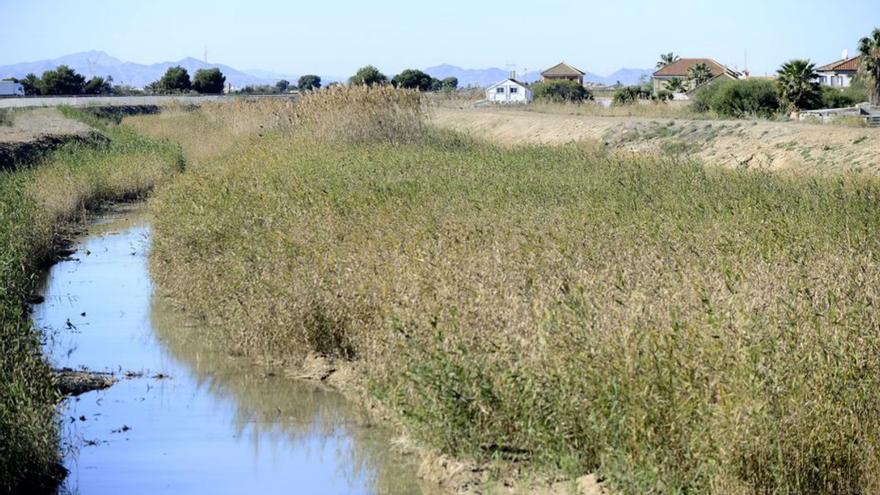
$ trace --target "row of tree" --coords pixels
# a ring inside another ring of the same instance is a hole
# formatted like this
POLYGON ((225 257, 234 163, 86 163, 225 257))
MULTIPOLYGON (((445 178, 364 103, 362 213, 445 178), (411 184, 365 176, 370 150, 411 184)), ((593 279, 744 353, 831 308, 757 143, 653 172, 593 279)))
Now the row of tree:
POLYGON ((185 93, 193 91, 203 94, 217 94, 222 93, 225 87, 226 78, 218 68, 202 69, 197 70, 193 78, 191 80, 187 70, 180 66, 175 66, 167 69, 165 73, 160 79, 149 84, 144 89, 150 93, 185 93))
POLYGON ((21 79, 11 78, 10 80, 21 84, 26 95, 71 95, 88 94, 93 95, 108 94, 112 93, 112 77, 105 78, 97 76, 87 80, 85 76, 78 73, 66 65, 61 65, 54 69, 45 71, 40 78, 31 72, 21 79))
POLYGON ((406 69, 401 72, 390 79, 371 64, 359 69, 354 75, 349 78, 349 83, 355 85, 366 85, 368 86, 390 84, 396 87, 407 89, 416 89, 420 91, 429 91, 452 90, 457 89, 459 82, 457 78, 453 77, 449 77, 442 79, 435 78, 420 70, 416 69, 406 69))

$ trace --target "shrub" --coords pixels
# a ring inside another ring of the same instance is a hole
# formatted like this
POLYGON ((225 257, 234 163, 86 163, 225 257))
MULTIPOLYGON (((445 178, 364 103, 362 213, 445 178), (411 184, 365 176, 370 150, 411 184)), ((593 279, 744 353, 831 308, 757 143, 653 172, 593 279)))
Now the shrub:
POLYGON ((532 86, 533 94, 536 99, 554 102, 580 102, 594 99, 592 92, 576 81, 560 80, 551 80, 553 81, 540 82, 536 83, 532 86))
POLYGON ((640 86, 627 86, 618 89, 614 92, 613 99, 613 104, 618 105, 627 105, 636 103, 640 100, 651 98, 651 93, 647 89, 640 86))
POLYGON ((776 89, 772 81, 756 79, 748 80, 722 80, 714 82, 698 90, 695 96, 694 103, 695 108, 700 111, 712 111, 721 116, 738 118, 757 117, 770 118, 780 110, 780 102, 777 96, 776 89))
POLYGON ((843 108, 852 107, 858 104, 868 101, 868 90, 862 86, 854 85, 849 87, 841 89, 826 86, 822 86, 821 93, 822 108, 843 108))

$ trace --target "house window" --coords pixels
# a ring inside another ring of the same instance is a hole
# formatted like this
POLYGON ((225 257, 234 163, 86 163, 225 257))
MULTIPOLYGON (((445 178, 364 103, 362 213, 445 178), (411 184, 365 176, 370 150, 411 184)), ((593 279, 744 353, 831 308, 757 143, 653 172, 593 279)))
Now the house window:
POLYGON ((503 94, 505 91, 504 87, 499 87, 497 88, 496 89, 496 93, 499 94, 503 94))
POLYGON ((518 92, 518 88, 516 87, 511 87, 510 89, 510 93, 513 94, 517 93, 518 92))

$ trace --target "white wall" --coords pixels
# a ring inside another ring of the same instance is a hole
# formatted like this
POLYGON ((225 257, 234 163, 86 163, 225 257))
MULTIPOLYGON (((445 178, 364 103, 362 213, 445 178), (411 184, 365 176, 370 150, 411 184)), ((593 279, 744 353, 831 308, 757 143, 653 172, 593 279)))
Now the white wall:
POLYGON ((486 90, 486 99, 491 102, 500 103, 529 103, 532 99, 532 92, 527 87, 520 85, 513 81, 508 80, 490 87, 486 90))

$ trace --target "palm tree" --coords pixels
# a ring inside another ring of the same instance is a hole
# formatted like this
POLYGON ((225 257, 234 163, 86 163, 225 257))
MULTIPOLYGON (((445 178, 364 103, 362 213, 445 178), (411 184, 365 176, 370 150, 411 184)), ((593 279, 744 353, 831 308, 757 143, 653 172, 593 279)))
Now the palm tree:
POLYGON ((821 88, 817 81, 818 75, 815 70, 815 65, 807 60, 797 59, 786 63, 778 70, 777 87, 781 100, 788 105, 791 110, 816 108, 821 103, 821 88))
POLYGON ((682 93, 686 91, 685 84, 684 80, 676 77, 669 80, 666 85, 665 89, 673 93, 682 93))
POLYGON ((870 36, 860 40, 859 45, 859 51, 861 56, 860 65, 860 72, 865 78, 869 84, 871 92, 870 97, 870 102, 875 105, 880 105, 880 28, 875 28, 870 36))
POLYGON ((709 66, 704 63, 698 63, 689 68, 687 78, 691 83, 693 88, 696 88, 711 80, 714 76, 709 66))
POLYGON ((658 70, 666 66, 671 64, 680 59, 680 57, 671 52, 660 55, 660 61, 657 62, 656 67, 658 70))

